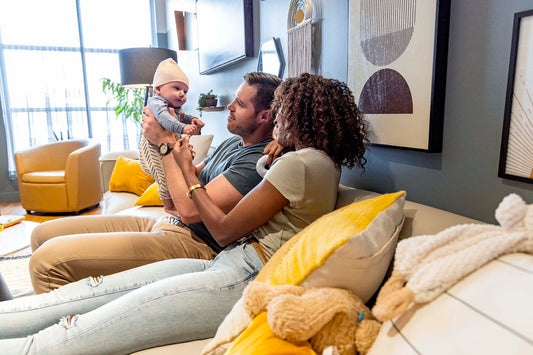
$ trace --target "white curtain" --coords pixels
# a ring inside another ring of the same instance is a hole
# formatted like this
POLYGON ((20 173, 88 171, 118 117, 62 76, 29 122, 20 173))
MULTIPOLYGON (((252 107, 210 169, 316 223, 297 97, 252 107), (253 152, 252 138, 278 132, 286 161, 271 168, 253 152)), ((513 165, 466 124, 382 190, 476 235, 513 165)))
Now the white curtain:
POLYGON ((124 117, 117 120, 112 101, 107 108, 105 102, 109 99, 102 91, 101 78, 110 78, 116 82, 120 81, 118 58, 118 49, 130 47, 147 47, 153 45, 151 10, 154 0, 130 0, 126 3, 120 0, 56 0, 52 1, 32 0, 6 1, 1 0, 0 8, 0 100, 8 151, 9 174, 11 179, 16 179, 13 152, 46 143, 73 138, 91 138, 101 143, 102 151, 136 149, 141 128, 135 122, 124 117))

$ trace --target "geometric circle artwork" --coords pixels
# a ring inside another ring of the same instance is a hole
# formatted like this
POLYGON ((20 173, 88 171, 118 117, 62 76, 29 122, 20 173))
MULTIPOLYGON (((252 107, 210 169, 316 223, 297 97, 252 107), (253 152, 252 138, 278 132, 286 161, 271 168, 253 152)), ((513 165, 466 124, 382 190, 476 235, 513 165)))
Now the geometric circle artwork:
POLYGON ((377 66, 384 66, 390 64, 400 57, 407 47, 413 35, 416 16, 416 0, 383 0, 379 1, 371 0, 361 0, 360 21, 360 38, 362 51, 369 62, 377 66))
POLYGON ((313 18, 313 9, 312 0, 291 0, 289 7, 287 22, 287 29, 293 28, 297 26, 306 20, 313 18))
POLYGON ((413 114, 413 105, 412 94, 406 81, 401 74, 394 70, 390 69, 382 69, 373 74, 366 82, 360 94, 358 106, 360 111, 364 114, 413 114))

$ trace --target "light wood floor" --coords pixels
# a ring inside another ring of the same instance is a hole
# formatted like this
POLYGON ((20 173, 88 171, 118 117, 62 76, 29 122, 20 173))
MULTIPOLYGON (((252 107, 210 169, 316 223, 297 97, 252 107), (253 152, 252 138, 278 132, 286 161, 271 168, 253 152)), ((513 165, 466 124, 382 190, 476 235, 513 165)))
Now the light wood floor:
MULTIPOLYGON (((69 217, 73 216, 73 214, 57 215, 28 215, 22 207, 19 201, 15 201, 11 202, 0 202, 0 215, 21 215, 25 216, 25 220, 35 222, 41 223, 46 221, 60 218, 69 217)), ((81 215, 97 215, 101 214, 103 209, 101 205, 94 209, 78 214, 81 215)))

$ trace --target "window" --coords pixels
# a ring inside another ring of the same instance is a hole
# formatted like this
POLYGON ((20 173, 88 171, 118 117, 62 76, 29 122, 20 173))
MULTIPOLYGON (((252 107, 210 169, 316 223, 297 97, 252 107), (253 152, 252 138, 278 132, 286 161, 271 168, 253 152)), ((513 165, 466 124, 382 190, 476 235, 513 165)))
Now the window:
POLYGON ((52 1, 32 0, 0 1, 0 95, 8 148, 10 178, 16 178, 12 152, 53 141, 74 138, 92 138, 102 144, 102 151, 136 149, 140 132, 138 124, 123 117, 117 120, 112 103, 106 108, 107 97, 103 94, 101 79, 105 77, 120 82, 118 50, 130 47, 150 47, 153 43, 152 17, 153 0, 56 0, 52 1))

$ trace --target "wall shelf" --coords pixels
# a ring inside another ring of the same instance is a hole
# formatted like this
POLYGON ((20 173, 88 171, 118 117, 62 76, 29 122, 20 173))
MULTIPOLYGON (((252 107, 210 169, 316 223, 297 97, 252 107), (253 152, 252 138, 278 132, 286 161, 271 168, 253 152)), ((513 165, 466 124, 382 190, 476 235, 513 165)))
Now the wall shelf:
POLYGON ((225 108, 225 106, 216 106, 211 107, 197 107, 197 110, 200 111, 208 111, 206 112, 213 111, 223 111, 225 108))

